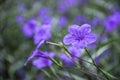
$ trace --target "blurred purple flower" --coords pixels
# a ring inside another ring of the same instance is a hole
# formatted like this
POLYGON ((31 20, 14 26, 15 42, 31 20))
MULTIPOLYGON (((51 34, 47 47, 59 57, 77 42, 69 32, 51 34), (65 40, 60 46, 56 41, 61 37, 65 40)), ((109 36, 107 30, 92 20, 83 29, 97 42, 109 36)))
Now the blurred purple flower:
POLYGON ((52 58, 56 55, 52 52, 43 52, 42 55, 44 57, 39 57, 39 58, 33 61, 33 65, 37 67, 39 69, 46 67, 50 67, 52 65, 52 61, 48 58, 51 57, 52 58))
POLYGON ((78 0, 80 1, 80 5, 84 5, 89 1, 87 0, 78 0))
POLYGON ((15 74, 16 74, 16 79, 19 80, 24 80, 25 78, 25 74, 26 72, 22 69, 18 69, 15 74))
POLYGON ((70 7, 77 6, 78 2, 77 4, 78 0, 64 0, 67 6, 69 7, 70 5, 70 7))
POLYGON ((25 23, 22 28, 22 31, 26 37, 33 37, 33 36, 35 32, 35 30, 38 25, 37 26, 37 21, 33 18, 32 18, 28 20, 29 21, 25 23))
POLYGON ((45 15, 47 16, 44 16, 40 18, 41 22, 41 24, 51 24, 52 22, 52 17, 45 15))
POLYGON ((49 14, 49 11, 47 7, 41 7, 38 13, 38 14, 40 18, 49 14))
POLYGON ((40 56, 38 55, 43 53, 39 52, 39 50, 38 50, 40 46, 44 43, 44 40, 40 41, 31 55, 27 60, 24 65, 26 66, 29 61, 34 57, 38 56, 40 56))
POLYGON ((96 48, 98 46, 94 43, 91 44, 87 46, 89 47, 86 47, 90 50, 92 50, 96 48))
POLYGON ((76 0, 60 0, 60 2, 58 4, 58 11, 63 13, 67 11, 70 7, 74 7, 78 5, 78 1, 76 0), (63 5, 64 5, 64 6, 63 7, 63 5))
POLYGON ((61 26, 59 27, 64 27, 67 23, 67 18, 63 16, 60 16, 58 22, 58 24, 61 26))
POLYGON ((120 23, 119 17, 120 19, 120 13, 114 13, 113 15, 109 16, 105 19, 104 24, 106 31, 110 32, 117 28, 117 27, 120 23))
POLYGON ((71 25, 68 30, 69 32, 69 34, 68 34, 64 37, 63 42, 67 45, 72 44, 74 47, 79 48, 83 48, 87 45, 95 42, 97 38, 97 36, 93 33, 91 33, 91 26, 88 24, 83 24, 81 27, 77 25, 71 25))
POLYGON ((40 41, 40 42, 35 49, 31 55, 27 60, 24 65, 26 66, 29 61, 33 58, 37 58, 37 59, 33 61, 33 65, 37 67, 39 69, 43 68, 44 67, 51 66, 52 65, 52 61, 49 59, 52 58, 56 55, 52 52, 43 52, 38 50, 38 48, 44 43, 44 39, 43 41, 40 41))
POLYGON ((93 19, 91 23, 93 24, 91 25, 95 27, 100 23, 100 19, 98 17, 96 17, 94 18, 93 19))
POLYGON ((35 49, 35 51, 33 51, 33 53, 28 59, 25 63, 24 65, 28 65, 27 64, 32 58, 36 57, 38 59, 34 60, 33 61, 33 65, 37 67, 39 69, 43 68, 44 67, 51 66, 52 65, 52 61, 48 58, 52 58, 56 55, 52 52, 41 52, 37 50, 39 49, 35 49))
POLYGON ((41 24, 51 24, 52 22, 52 17, 50 16, 51 12, 51 10, 49 8, 45 7, 41 7, 38 13, 39 17, 41 21, 41 24))
POLYGON ((62 13, 65 13, 68 9, 66 5, 64 3, 60 2, 58 5, 58 11, 62 13), (63 7, 63 5, 64 5, 64 6, 63 7))
POLYGON ((24 22, 24 16, 22 15, 17 15, 16 18, 17 23, 20 25, 22 25, 24 22))
POLYGON ((21 12, 25 12, 26 11, 26 7, 24 3, 20 3, 22 4, 18 4, 18 10, 21 12))
POLYGON ((51 25, 43 25, 39 27, 38 28, 34 36, 34 43, 37 44, 41 41, 43 40, 47 40, 51 38, 51 25))
POLYGON ((74 21, 76 24, 80 25, 87 22, 87 20, 84 16, 77 14, 79 15, 75 16, 74 21))
POLYGON ((67 65, 68 64, 74 63, 72 62, 79 60, 77 59, 83 55, 79 52, 81 51, 73 47, 69 47, 68 49, 71 54, 70 53, 71 57, 69 57, 64 53, 63 53, 59 55, 60 59, 64 61, 67 65))

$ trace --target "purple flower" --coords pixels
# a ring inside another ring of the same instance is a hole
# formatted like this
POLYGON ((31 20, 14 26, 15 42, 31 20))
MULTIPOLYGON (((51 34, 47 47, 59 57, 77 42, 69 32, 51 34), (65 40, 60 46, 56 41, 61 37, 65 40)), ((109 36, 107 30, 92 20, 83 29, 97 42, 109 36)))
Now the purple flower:
POLYGON ((44 43, 44 41, 41 41, 37 46, 31 55, 27 60, 24 65, 26 66, 29 61, 33 58, 38 58, 34 60, 33 61, 33 65, 37 67, 39 69, 44 68, 42 67, 47 67, 48 65, 48 67, 52 65, 52 61, 49 59, 52 58, 56 55, 52 52, 42 52, 37 49, 41 46, 40 45, 44 43))
POLYGON ((67 23, 67 18, 63 16, 60 16, 59 19, 58 24, 59 22, 60 27, 64 27, 67 23))
POLYGON ((91 44, 87 46, 89 47, 86 47, 90 50, 92 50, 96 48, 98 46, 94 43, 91 44))
POLYGON ((42 52, 38 51, 38 50, 37 48, 34 52, 33 50, 33 53, 28 59, 24 65, 28 65, 27 64, 31 59, 36 57, 38 59, 33 60, 33 65, 37 67, 39 69, 43 68, 44 67, 51 66, 52 65, 52 61, 48 58, 52 58, 56 55, 52 52, 42 52))
POLYGON ((71 25, 68 30, 69 32, 70 33, 66 35, 63 40, 64 44, 68 45, 71 44, 73 44, 71 45, 77 48, 83 48, 87 45, 95 42, 96 40, 96 35, 93 33, 91 33, 91 26, 89 24, 85 24, 81 26, 81 27, 77 25, 71 25))
POLYGON ((118 24, 119 26, 120 20, 118 20, 120 17, 120 13, 116 13, 112 15, 105 19, 104 24, 106 31, 110 32, 117 28, 118 24))
POLYGON ((49 25, 42 25, 40 28, 39 26, 34 36, 34 43, 37 44, 41 41, 43 40, 47 40, 51 38, 51 26, 49 25))
POLYGON ((78 1, 76 0, 60 0, 59 5, 58 3, 58 8, 59 12, 63 13, 67 11, 70 7, 74 7, 78 5, 78 1), (63 7, 63 5, 64 5, 64 6, 63 7))
POLYGON ((26 11, 26 7, 24 3, 20 3, 19 5, 18 3, 18 10, 21 12, 25 12, 26 11))
POLYGON ((33 36, 35 32, 35 30, 38 25, 37 26, 37 22, 34 18, 30 18, 32 19, 28 20, 28 22, 27 22, 23 25, 22 30, 25 36, 28 37, 33 37, 33 36))
POLYGON ((52 17, 45 15, 47 16, 44 16, 40 18, 41 22, 41 24, 51 24, 52 22, 52 17))
POLYGON ((80 24, 80 25, 87 22, 87 19, 83 16, 79 14, 76 16, 75 17, 74 21, 76 24, 80 24))
POLYGON ((39 57, 39 58, 33 61, 33 65, 37 67, 39 69, 46 67, 50 67, 52 65, 52 61, 47 57, 49 57, 53 58, 55 54, 52 52, 43 52, 43 57, 39 57), (45 57, 44 58, 44 56, 45 56, 45 57))
POLYGON ((22 15, 17 15, 16 18, 17 23, 21 25, 24 23, 24 16, 22 15))
POLYGON ((48 15, 49 11, 47 7, 41 7, 38 13, 38 14, 40 18, 44 16, 48 15))
POLYGON ((28 65, 27 64, 33 57, 38 56, 40 56, 37 54, 42 54, 42 53, 38 51, 40 50, 38 50, 40 46, 44 43, 44 40, 43 40, 41 41, 40 41, 31 55, 27 60, 24 65, 28 65))
POLYGON ((66 4, 65 6, 65 3, 60 2, 58 5, 58 11, 62 13, 65 13, 68 9, 66 4), (63 7, 63 5, 64 5, 64 6, 63 7))
POLYGON ((50 16, 51 12, 50 12, 49 8, 45 7, 41 7, 41 9, 40 9, 38 14, 40 18, 41 22, 41 24, 51 24, 52 22, 52 17, 50 16))
POLYGON ((100 23, 100 19, 98 17, 96 17, 94 18, 93 19, 91 23, 93 24, 91 25, 95 27, 100 23))
POLYGON ((72 62, 79 60, 77 59, 83 55, 79 52, 81 51, 73 47, 69 47, 68 49, 70 53, 71 57, 69 57, 64 53, 60 54, 60 59, 61 59, 67 64, 69 64, 74 63, 72 62))

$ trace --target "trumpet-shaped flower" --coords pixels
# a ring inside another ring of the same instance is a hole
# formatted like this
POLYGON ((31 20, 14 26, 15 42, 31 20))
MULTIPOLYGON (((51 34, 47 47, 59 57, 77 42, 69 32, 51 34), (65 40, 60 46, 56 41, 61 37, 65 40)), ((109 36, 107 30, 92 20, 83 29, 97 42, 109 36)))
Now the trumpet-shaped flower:
POLYGON ((71 45, 77 48, 82 48, 82 50, 85 46, 86 48, 86 45, 93 43, 96 41, 96 35, 93 33, 91 33, 91 26, 89 24, 85 24, 81 26, 81 27, 77 25, 71 25, 68 30, 69 32, 70 33, 66 35, 63 40, 64 44, 68 45, 72 44, 71 45))
POLYGON ((52 52, 44 52, 39 56, 42 56, 37 59, 33 61, 33 65, 37 67, 39 69, 46 67, 50 67, 51 66, 53 62, 49 59, 50 58, 48 57, 53 58, 55 54, 52 52))

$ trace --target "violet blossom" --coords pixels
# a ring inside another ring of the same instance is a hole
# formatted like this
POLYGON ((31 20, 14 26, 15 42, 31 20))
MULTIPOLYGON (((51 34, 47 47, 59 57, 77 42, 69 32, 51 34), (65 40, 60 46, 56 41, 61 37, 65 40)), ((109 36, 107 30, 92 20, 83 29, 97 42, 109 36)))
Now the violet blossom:
POLYGON ((50 67, 51 66, 53 62, 49 59, 49 57, 52 58, 56 55, 52 52, 43 52, 41 56, 42 57, 40 57, 37 59, 33 61, 33 65, 37 67, 39 69, 46 67, 50 67))
POLYGON ((34 43, 37 44, 41 41, 43 40, 47 40, 51 38, 51 25, 43 25, 37 28, 39 29, 36 29, 36 32, 34 36, 34 43))
POLYGON ((67 18, 63 16, 60 16, 58 22, 58 24, 61 26, 59 27, 64 27, 67 23, 67 18))
POLYGON ((33 18, 29 19, 24 25, 23 24, 22 31, 26 37, 33 37, 34 33, 35 33, 36 27, 38 27, 37 21, 33 18))
POLYGON ((73 61, 77 61, 79 57, 83 56, 82 55, 80 51, 81 50, 79 50, 74 47, 69 47, 68 49, 70 53, 71 57, 68 57, 65 53, 61 53, 59 57, 60 57, 60 59, 64 61, 66 64, 71 64, 75 62, 73 61))
POLYGON ((41 7, 38 13, 40 20, 41 24, 51 24, 52 22, 52 17, 50 16, 51 12, 50 12, 49 8, 45 7, 41 7))
POLYGON ((119 17, 120 19, 120 13, 115 13, 112 15, 107 17, 104 22, 104 25, 107 32, 110 32, 117 28, 120 23, 119 17))
POLYGON ((27 60, 24 65, 28 65, 27 64, 33 57, 38 56, 38 54, 42 53, 38 51, 40 50, 38 50, 40 46, 44 43, 44 40, 43 40, 39 42, 35 49, 27 60))
POLYGON ((17 15, 16 18, 17 23, 20 25, 22 25, 24 22, 24 16, 22 15, 17 15))
POLYGON ((87 19, 83 16, 79 14, 75 16, 74 21, 76 24, 80 25, 87 22, 87 19))
POLYGON ((82 48, 82 49, 87 46, 87 45, 95 42, 97 37, 94 33, 91 32, 91 26, 88 24, 84 24, 81 26, 75 25, 71 25, 68 30, 69 34, 66 35, 63 40, 64 44, 68 45, 72 44, 71 45, 77 48, 82 48))
POLYGON ((47 51, 43 52, 38 50, 38 49, 44 42, 44 40, 40 42, 35 49, 31 55, 27 60, 24 65, 26 66, 29 61, 33 58, 38 58, 34 60, 33 61, 33 65, 37 67, 39 69, 46 67, 48 67, 52 65, 52 61, 49 59, 52 58, 56 55, 52 52, 45 52, 47 51))
POLYGON ((67 11, 70 7, 74 7, 78 5, 78 0, 60 0, 59 5, 58 3, 58 8, 59 12, 63 13, 67 11), (64 5, 64 6, 63 7, 63 5, 64 5))

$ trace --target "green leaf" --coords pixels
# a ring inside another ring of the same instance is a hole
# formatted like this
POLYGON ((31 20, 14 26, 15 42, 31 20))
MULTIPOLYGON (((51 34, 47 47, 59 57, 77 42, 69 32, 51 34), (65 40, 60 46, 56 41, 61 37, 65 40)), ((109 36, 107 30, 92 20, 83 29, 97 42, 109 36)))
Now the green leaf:
MULTIPOLYGON (((87 80, 81 77, 71 73, 72 77, 76 80, 87 80)), ((70 77, 70 76, 67 72, 63 71, 59 71, 59 72, 61 75, 70 77)))
POLYGON ((109 45, 113 43, 114 42, 120 42, 120 38, 114 38, 104 43, 100 44, 101 45, 97 48, 99 49, 107 45, 109 45))
POLYGON ((111 80, 115 79, 113 80, 118 80, 118 78, 105 71, 101 69, 105 74, 111 78, 113 79, 111 80))
POLYGON ((51 76, 50 75, 46 70, 42 69, 42 70, 46 76, 50 78, 51 76))

